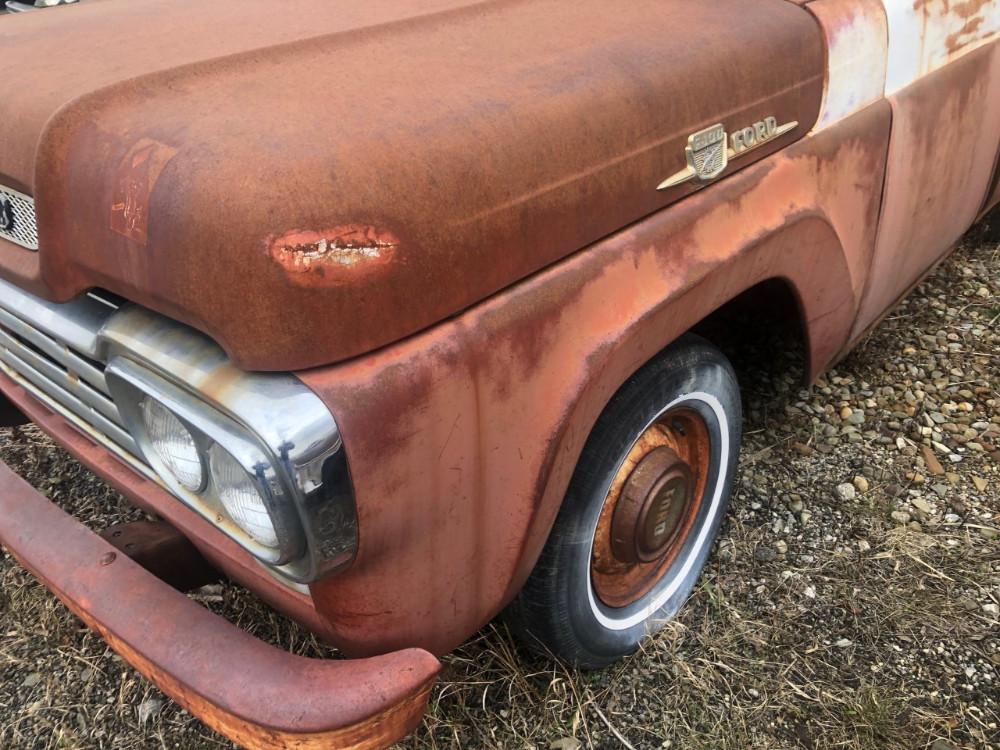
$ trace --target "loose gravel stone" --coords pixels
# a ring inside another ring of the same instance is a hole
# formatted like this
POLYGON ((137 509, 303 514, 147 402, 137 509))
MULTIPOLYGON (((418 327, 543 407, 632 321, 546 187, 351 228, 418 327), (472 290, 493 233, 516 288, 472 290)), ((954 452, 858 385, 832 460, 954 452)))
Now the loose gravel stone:
POLYGON ((777 558, 778 554, 777 550, 770 547, 757 547, 754 552, 754 559, 760 562, 769 562, 774 560, 777 558))
POLYGON ((855 500, 857 492, 853 483, 843 483, 838 485, 835 490, 836 496, 841 500, 846 501, 855 500))

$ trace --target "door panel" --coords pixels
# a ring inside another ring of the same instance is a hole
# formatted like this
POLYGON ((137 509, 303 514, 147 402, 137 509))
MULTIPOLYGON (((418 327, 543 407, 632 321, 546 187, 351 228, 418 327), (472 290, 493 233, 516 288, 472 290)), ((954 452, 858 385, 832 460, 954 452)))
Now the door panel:
POLYGON ((876 320, 901 294, 944 254, 976 219, 990 185, 1000 136, 1000 46, 993 42, 972 51, 889 97, 893 110, 893 129, 890 141, 882 215, 873 266, 855 330, 856 335, 876 320))

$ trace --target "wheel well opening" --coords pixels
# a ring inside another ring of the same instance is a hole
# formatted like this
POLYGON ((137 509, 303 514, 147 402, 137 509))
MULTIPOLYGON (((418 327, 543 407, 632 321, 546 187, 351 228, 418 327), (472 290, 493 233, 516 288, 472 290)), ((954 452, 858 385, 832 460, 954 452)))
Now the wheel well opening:
POLYGON ((728 357, 736 371, 744 395, 763 395, 765 400, 792 392, 808 382, 808 342, 799 301, 794 288, 784 279, 774 278, 759 283, 729 301, 695 326, 692 331, 708 340, 728 357))

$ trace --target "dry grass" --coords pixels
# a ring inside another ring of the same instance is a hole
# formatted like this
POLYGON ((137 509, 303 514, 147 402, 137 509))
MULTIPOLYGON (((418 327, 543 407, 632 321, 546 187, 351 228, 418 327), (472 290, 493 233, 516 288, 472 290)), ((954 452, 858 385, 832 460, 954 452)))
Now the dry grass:
MULTIPOLYGON (((893 749, 1000 748, 1000 628, 990 606, 1000 603, 1000 543, 990 530, 1000 526, 1000 454, 984 433, 982 452, 955 446, 963 460, 946 466, 952 477, 932 477, 917 445, 933 410, 924 399, 909 409, 905 393, 923 388, 935 404, 953 396, 973 405, 967 424, 1000 424, 1000 337, 1000 263, 996 235, 983 225, 972 233, 962 248, 850 357, 813 389, 799 390, 792 361, 773 362, 773 351, 744 353, 740 371, 747 390, 748 433, 739 484, 720 544, 687 608, 637 655, 602 673, 579 673, 520 651, 500 624, 490 625, 450 656, 423 726, 402 748, 670 748, 726 750, 794 748, 893 749), (846 405, 865 409, 866 421, 856 437, 846 433, 837 413, 846 405), (833 488, 859 475, 868 487, 853 500, 838 499, 833 488), (890 515, 903 509, 914 515, 909 526, 890 515), (943 382, 934 393, 920 384, 943 382)), ((0 746, 15 748, 213 748, 230 746, 144 682, 7 557, 0 564, 0 746)), ((97 529, 137 515, 122 500, 34 429, 0 432, 0 456, 42 490, 97 529)), ((200 601, 262 638, 299 653, 332 656, 332 651, 234 586, 201 593, 200 601)))

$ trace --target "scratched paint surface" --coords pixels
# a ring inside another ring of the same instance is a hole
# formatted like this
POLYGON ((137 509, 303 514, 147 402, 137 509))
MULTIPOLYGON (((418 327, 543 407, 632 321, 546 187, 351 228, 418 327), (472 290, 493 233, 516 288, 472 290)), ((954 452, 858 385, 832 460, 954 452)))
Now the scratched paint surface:
POLYGON ((819 110, 823 77, 823 39, 809 11, 781 0, 756 0, 753 17, 731 23, 746 7, 745 0, 633 0, 608 13, 607 0, 382 0, 344 4, 318 0, 287 0, 279 22, 268 4, 229 0, 193 4, 180 14, 171 0, 81 3, 65 11, 4 16, 0 63, 9 58, 20 74, 0 81, 0 100, 21 124, 0 138, 0 173, 30 184, 40 216, 41 253, 0 252, 0 275, 43 297, 65 301, 95 285, 207 332, 245 369, 283 370, 319 366, 357 356, 424 329, 697 190, 697 183, 657 192, 656 185, 684 166, 688 134, 724 119, 732 129, 771 118, 801 125, 731 164, 730 174, 806 135, 819 110), (119 168, 142 140, 166 144, 177 151, 157 177, 119 168), (340 231, 356 224, 393 239, 350 239, 340 231))
POLYGON ((311 586, 317 608, 329 617, 340 645, 352 653, 416 642, 435 652, 447 651, 495 613, 520 586, 544 541, 589 428, 609 397, 636 368, 715 307, 760 280, 783 277, 803 290, 804 315, 811 325, 813 369, 824 367, 845 342, 872 251, 889 121, 888 104, 873 106, 702 192, 673 209, 614 236, 433 330, 344 365, 301 373, 306 383, 327 401, 338 418, 352 468, 362 528, 358 558, 350 570, 311 586))
POLYGON ((886 94, 893 94, 921 77, 938 69, 960 56, 995 38, 1000 30, 1000 0, 883 0, 889 24, 889 56, 886 89, 886 94))
POLYGON ((391 262, 400 241, 392 233, 371 226, 355 224, 337 227, 323 231, 306 231, 298 230, 286 233, 269 241, 268 250, 271 256, 287 273, 289 279, 298 284, 363 283, 364 274, 391 262))
POLYGON ((885 196, 873 269, 855 330, 856 336, 865 330, 954 243, 975 220, 983 206, 994 170, 1000 141, 1000 44, 984 45, 893 95, 893 131, 888 155, 885 196))
POLYGON ((888 31, 882 0, 819 0, 807 6, 822 26, 827 42, 827 77, 823 105, 815 128, 823 128, 883 98, 886 76, 888 31))

